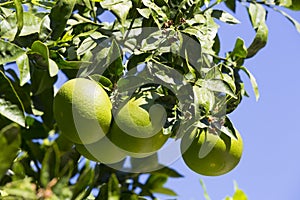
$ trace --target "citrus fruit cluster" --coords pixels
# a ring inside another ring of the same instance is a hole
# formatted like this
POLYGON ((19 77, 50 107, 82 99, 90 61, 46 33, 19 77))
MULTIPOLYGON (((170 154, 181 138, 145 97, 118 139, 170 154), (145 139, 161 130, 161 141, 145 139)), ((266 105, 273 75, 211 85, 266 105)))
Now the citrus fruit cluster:
MULTIPOLYGON (((166 143, 170 136, 163 133, 163 126, 166 119, 166 113, 164 109, 161 105, 154 104, 153 95, 149 92, 138 96, 134 96, 128 101, 112 116, 112 104, 107 93, 96 81, 83 78, 75 78, 64 83, 55 96, 53 106, 54 116, 62 136, 74 144, 77 151, 82 155, 88 159, 106 164, 112 164, 123 160, 128 156, 135 158, 143 158, 151 155, 158 151, 166 143)), ((241 157, 243 145, 241 137, 238 133, 236 141, 226 135, 222 135, 215 140, 216 142, 211 151, 204 157, 198 156, 202 146, 213 135, 200 132, 199 129, 195 129, 193 133, 184 135, 181 142, 181 149, 183 160, 190 169, 200 174, 210 176, 215 176, 225 174, 234 168, 238 163, 241 157)))

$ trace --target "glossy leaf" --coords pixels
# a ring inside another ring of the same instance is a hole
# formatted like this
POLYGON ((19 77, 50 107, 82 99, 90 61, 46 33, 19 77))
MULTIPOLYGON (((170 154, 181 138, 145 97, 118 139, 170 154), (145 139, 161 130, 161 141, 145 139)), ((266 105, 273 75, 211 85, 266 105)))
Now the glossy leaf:
POLYGON ((110 10, 117 16, 122 25, 124 25, 128 14, 130 9, 132 8, 132 1, 126 0, 115 0, 111 1, 101 1, 100 3, 102 7, 102 8, 110 10))
POLYGON ((57 4, 52 8, 49 16, 50 20, 50 26, 52 30, 52 34, 51 35, 53 39, 53 40, 57 40, 60 36, 61 37, 66 27, 67 22, 71 15, 76 2, 76 0, 59 0, 55 3, 57 4))
POLYGON ((237 38, 234 49, 231 54, 232 55, 239 58, 246 58, 248 54, 247 49, 245 45, 243 40, 241 38, 237 38))
POLYGON ((250 46, 248 48, 248 53, 247 58, 253 57, 256 53, 266 45, 268 38, 268 28, 265 22, 267 13, 266 12, 265 8, 261 5, 255 3, 250 3, 249 9, 248 10, 249 14, 252 24, 253 27, 256 31, 256 35, 250 46))
POLYGON ((17 31, 16 37, 17 36, 20 34, 23 27, 23 12, 22 1, 20 0, 14 0, 14 2, 16 9, 17 26, 17 28, 18 26, 17 31))
POLYGON ((1 115, 12 121, 17 123, 22 126, 25 127, 25 123, 24 108, 22 103, 11 82, 5 74, 0 70, 0 95, 1 93, 0 100, 0 115, 1 115))
POLYGON ((244 71, 250 79, 251 84, 255 95, 257 102, 260 96, 259 90, 258 89, 258 85, 255 78, 252 74, 247 68, 242 66, 242 67, 239 68, 244 71))
POLYGON ((278 11, 280 13, 284 16, 295 26, 296 30, 300 33, 300 23, 288 14, 285 12, 281 10, 274 8, 274 10, 278 11))
POLYGON ((1 162, 0 169, 0 180, 3 176, 11 166, 14 160, 17 156, 21 142, 20 128, 18 125, 14 124, 10 124, 0 130, 0 164, 1 162))
POLYGON ((30 70, 29 59, 27 55, 25 54, 21 55, 21 56, 17 58, 16 63, 18 67, 20 75, 20 86, 22 86, 30 80, 30 70))
POLYGON ((222 10, 213 10, 212 15, 214 18, 218 19, 223 22, 230 24, 236 24, 240 23, 240 21, 230 14, 222 10))

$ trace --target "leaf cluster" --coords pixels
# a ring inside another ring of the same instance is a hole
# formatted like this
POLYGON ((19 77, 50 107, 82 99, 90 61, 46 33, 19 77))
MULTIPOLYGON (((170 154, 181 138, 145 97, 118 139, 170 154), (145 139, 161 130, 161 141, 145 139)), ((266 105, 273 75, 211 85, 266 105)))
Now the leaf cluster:
MULTIPOLYGON (((147 174, 135 174, 117 171, 102 164, 92 165, 81 157, 72 146, 58 136, 59 130, 53 117, 52 104, 59 76, 65 76, 69 79, 80 76, 93 78, 101 84, 110 96, 114 106, 134 93, 146 91, 154 91, 162 96, 155 100, 166 108, 168 119, 163 130, 172 134, 172 138, 180 138, 183 134, 181 126, 204 129, 213 132, 221 132, 231 137, 235 137, 234 125, 227 116, 237 108, 243 97, 248 96, 239 73, 244 72, 249 77, 257 100, 259 96, 257 82, 245 64, 246 60, 253 57, 266 45, 268 37, 268 28, 266 24, 267 14, 270 10, 278 11, 290 20, 300 33, 300 24, 279 8, 283 7, 297 9, 292 1, 275 1, 207 0, 33 0, 0 0, 0 158, 1 162, 0 173, 0 198, 5 199, 87 199, 143 199, 145 195, 155 200, 155 192, 175 196, 175 192, 163 186, 169 177, 182 177, 179 173, 167 167, 147 174), (219 35, 219 23, 236 24, 241 22, 234 16, 237 4, 245 6, 256 35, 248 46, 242 38, 237 38, 233 49, 228 50, 224 55, 220 55, 221 39, 219 35), (141 182, 142 176, 147 176, 146 181, 141 182)), ((148 166, 137 166, 141 168, 148 166)))

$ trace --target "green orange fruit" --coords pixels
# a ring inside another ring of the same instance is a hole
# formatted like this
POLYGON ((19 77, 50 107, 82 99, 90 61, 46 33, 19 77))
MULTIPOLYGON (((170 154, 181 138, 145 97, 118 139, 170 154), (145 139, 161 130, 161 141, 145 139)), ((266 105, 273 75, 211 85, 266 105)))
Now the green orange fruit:
POLYGON ((241 158, 243 150, 243 142, 240 134, 236 130, 237 139, 231 138, 223 133, 219 136, 202 130, 196 129, 191 134, 187 134, 183 136, 181 143, 181 150, 183 159, 185 163, 190 169, 199 174, 209 176, 217 176, 225 174, 229 172, 237 166, 241 158), (206 150, 203 149, 204 143, 207 143, 205 147, 209 147, 208 143, 211 143, 211 148, 208 148, 208 152, 204 153, 206 150))
POLYGON ((111 122, 112 116, 111 112, 112 106, 110 99, 104 89, 95 81, 83 78, 75 78, 64 83, 58 91, 54 99, 53 107, 54 117, 63 136, 72 142, 79 144, 86 144, 93 143, 101 139, 109 130, 111 122))
POLYGON ((153 96, 149 93, 145 94, 139 97, 134 97, 127 102, 114 117, 114 121, 111 128, 110 133, 110 138, 113 143, 119 147, 128 155, 139 158, 145 157, 150 155, 158 151, 168 139, 169 135, 163 134, 162 128, 165 121, 166 115, 164 108, 161 105, 153 104, 153 96))

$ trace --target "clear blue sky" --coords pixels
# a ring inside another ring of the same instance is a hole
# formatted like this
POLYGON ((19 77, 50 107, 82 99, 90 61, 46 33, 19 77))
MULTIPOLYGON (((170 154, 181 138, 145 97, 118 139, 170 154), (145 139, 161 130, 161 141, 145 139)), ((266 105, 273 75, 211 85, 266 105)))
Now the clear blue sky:
MULTIPOLYGON (((205 183, 209 194, 212 200, 221 200, 227 195, 233 193, 233 180, 236 180, 240 188, 243 189, 251 200, 300 200, 300 131, 298 131, 300 108, 300 35, 289 21, 277 12, 269 12, 267 24, 269 28, 269 40, 267 46, 256 56, 245 63, 248 68, 255 76, 259 85, 261 97, 257 103, 248 80, 244 75, 247 90, 251 97, 249 98, 244 98, 240 106, 230 116, 235 125, 242 134, 244 141, 244 153, 240 164, 231 172, 225 175, 217 177, 207 177, 201 176, 191 171, 184 165, 182 159, 171 165, 186 176, 182 180, 176 179, 170 180, 167 185, 177 191, 180 200, 199 200, 204 199, 203 192, 198 179, 202 179, 205 183)), ((243 23, 234 26, 222 25, 220 32, 224 52, 232 49, 235 41, 238 36, 242 37, 248 46, 254 36, 254 32, 251 27, 247 13, 244 7, 239 6, 237 10, 237 18, 243 23)), ((300 12, 287 12, 300 22, 300 12)))

